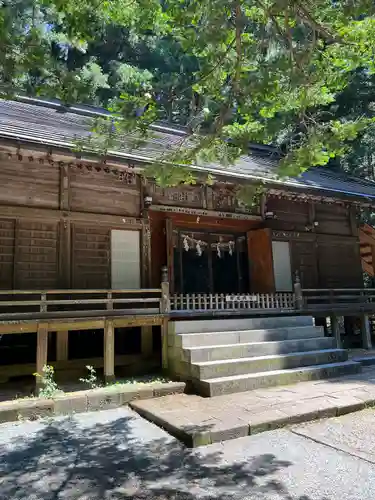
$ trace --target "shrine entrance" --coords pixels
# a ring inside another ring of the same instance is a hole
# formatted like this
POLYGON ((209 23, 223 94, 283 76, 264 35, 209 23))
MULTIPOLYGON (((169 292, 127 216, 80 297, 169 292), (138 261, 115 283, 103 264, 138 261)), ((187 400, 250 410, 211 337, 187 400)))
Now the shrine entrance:
POLYGON ((173 258, 174 292, 187 294, 194 293, 244 293, 249 291, 249 271, 247 241, 246 234, 239 234, 222 232, 196 231, 174 228, 173 233, 173 258))

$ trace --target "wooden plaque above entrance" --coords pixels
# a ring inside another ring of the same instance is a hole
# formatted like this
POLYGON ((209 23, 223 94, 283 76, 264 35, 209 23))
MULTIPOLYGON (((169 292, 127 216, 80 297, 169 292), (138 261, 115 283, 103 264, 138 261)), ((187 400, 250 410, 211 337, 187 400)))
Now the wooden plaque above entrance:
POLYGON ((289 231, 277 230, 273 230, 272 233, 272 239, 275 240, 314 240, 315 238, 315 233, 305 232, 289 231))
POLYGON ((178 213, 191 215, 217 217, 215 218, 238 220, 260 220, 262 219, 260 215, 255 215, 238 213, 222 212, 212 210, 198 209, 182 207, 158 205, 153 205, 149 208, 155 211, 171 213, 178 213))

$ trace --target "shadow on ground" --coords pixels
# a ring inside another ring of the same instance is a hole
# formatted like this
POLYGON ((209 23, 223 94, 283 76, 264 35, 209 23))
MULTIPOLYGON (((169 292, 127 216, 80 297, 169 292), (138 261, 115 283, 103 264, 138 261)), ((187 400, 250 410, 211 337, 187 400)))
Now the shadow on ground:
POLYGON ((222 460, 221 452, 215 451, 211 453, 206 449, 204 453, 184 448, 180 443, 152 426, 152 432, 139 433, 139 426, 143 421, 130 413, 127 417, 118 418, 99 424, 98 420, 78 422, 73 418, 55 420, 45 423, 21 423, 22 433, 16 430, 14 437, 8 433, 4 443, 0 448, 0 498, 19 500, 53 500, 57 499, 82 500, 106 499, 121 500, 194 500, 200 498, 216 500, 251 499, 310 500, 307 496, 298 497, 292 496, 275 476, 277 472, 292 465, 289 461, 279 461, 273 454, 262 454, 250 460, 242 460, 238 457, 229 465, 222 460))

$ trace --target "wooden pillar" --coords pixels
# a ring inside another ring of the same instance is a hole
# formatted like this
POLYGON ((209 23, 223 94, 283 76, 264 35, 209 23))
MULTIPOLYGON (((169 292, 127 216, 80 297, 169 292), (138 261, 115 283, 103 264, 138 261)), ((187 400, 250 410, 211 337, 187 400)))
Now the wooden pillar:
POLYGON ((68 359, 68 344, 69 332, 67 331, 58 331, 56 334, 56 360, 59 361, 67 361, 68 359))
POLYGON ((149 357, 152 355, 153 351, 153 337, 152 326, 142 326, 141 329, 141 352, 143 357, 149 357))
POLYGON ((162 269, 161 288, 161 297, 160 312, 164 315, 163 322, 161 327, 162 345, 162 367, 165 371, 168 367, 168 327, 170 307, 170 294, 168 276, 168 267, 164 265, 162 269))
POLYGON ((340 331, 338 319, 336 315, 332 314, 330 318, 331 323, 331 327, 332 333, 335 339, 337 348, 340 349, 342 348, 341 336, 340 331))
POLYGON ((295 277, 294 287, 295 301, 295 307, 298 311, 303 309, 303 297, 301 284, 299 275, 297 271, 296 270, 295 277))
POLYGON ((369 319, 367 314, 362 314, 360 318, 361 326, 362 343, 362 347, 366 349, 372 349, 372 345, 371 334, 369 319))
POLYGON ((152 204, 152 197, 150 194, 147 184, 147 179, 141 175, 140 180, 140 186, 141 208, 142 219, 141 242, 141 284, 142 288, 146 288, 150 287, 151 283, 151 233, 149 209, 152 204))
MULTIPOLYGON (((69 289, 71 286, 71 226, 69 218, 65 215, 60 221, 59 236, 59 275, 60 287, 69 289)), ((60 210, 68 212, 70 209, 70 170, 69 166, 63 163, 60 163, 60 189, 59 206, 60 210)))
POLYGON ((373 277, 375 277, 375 245, 371 245, 372 259, 372 263, 373 277))
MULTIPOLYGON (((36 371, 39 375, 43 375, 43 367, 47 364, 48 342, 48 324, 42 323, 38 323, 37 332, 37 341, 36 364, 36 371)), ((41 381, 41 377, 36 377, 36 383, 37 391, 40 387, 41 381)))
POLYGON ((114 368, 115 363, 114 362, 115 341, 113 321, 111 320, 106 320, 104 327, 104 377, 107 383, 113 381, 115 377, 114 368))
POLYGON ((142 248, 141 257, 141 275, 142 287, 146 288, 150 287, 151 279, 151 236, 150 223, 147 211, 147 218, 145 214, 142 222, 141 243, 142 248))

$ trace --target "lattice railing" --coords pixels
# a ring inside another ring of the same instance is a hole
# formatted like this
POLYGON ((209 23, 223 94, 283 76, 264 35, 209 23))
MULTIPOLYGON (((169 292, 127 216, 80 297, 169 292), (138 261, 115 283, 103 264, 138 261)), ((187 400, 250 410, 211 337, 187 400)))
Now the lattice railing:
POLYGON ((269 309, 286 310, 292 310, 295 306, 295 298, 293 293, 276 293, 272 294, 174 294, 170 296, 171 311, 219 311, 224 310, 228 311, 241 310, 265 310, 269 309))

